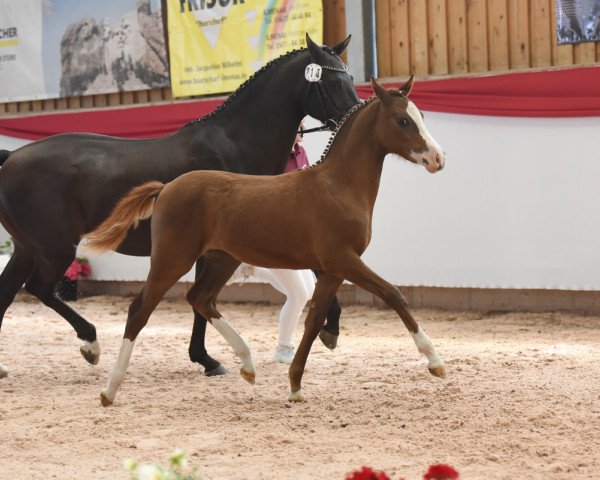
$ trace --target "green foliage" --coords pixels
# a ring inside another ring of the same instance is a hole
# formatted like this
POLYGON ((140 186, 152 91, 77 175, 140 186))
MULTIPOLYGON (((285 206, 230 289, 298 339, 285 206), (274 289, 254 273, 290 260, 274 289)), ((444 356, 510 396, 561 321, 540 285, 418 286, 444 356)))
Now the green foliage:
POLYGON ((14 252, 14 247, 12 242, 9 238, 9 240, 0 243, 0 255, 10 255, 14 252))
POLYGON ((130 474, 130 480, 201 480, 201 477, 195 476, 196 468, 190 468, 187 459, 187 455, 182 449, 177 449, 168 459, 168 466, 163 466, 159 464, 141 464, 136 461, 129 459, 124 462, 125 468, 130 474))

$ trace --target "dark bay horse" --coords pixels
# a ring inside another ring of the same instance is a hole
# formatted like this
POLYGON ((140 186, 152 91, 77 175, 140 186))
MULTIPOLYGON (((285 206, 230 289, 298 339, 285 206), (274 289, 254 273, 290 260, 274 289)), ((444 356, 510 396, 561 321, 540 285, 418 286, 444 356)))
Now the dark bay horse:
POLYGON ((355 107, 347 114, 319 164, 312 168, 281 176, 250 176, 221 172, 190 172, 167 184, 151 182, 136 188, 121 200, 109 218, 95 231, 87 235, 89 248, 100 250, 115 249, 138 221, 151 215, 152 247, 150 272, 142 290, 130 306, 122 345, 107 387, 101 394, 102 405, 111 404, 124 377, 136 338, 165 293, 193 264, 199 256, 205 255, 205 270, 187 294, 187 301, 211 322, 229 343, 241 361, 241 375, 250 382, 254 383, 255 371, 249 347, 216 309, 216 300, 219 292, 241 261, 269 268, 315 269, 319 274, 307 317, 303 336, 289 371, 291 386, 290 401, 302 401, 301 380, 309 351, 323 324, 328 307, 344 278, 376 295, 396 311, 413 337, 418 350, 427 357, 429 371, 436 376, 445 375, 445 366, 428 337, 409 312, 407 302, 399 290, 369 269, 360 258, 370 242, 372 217, 385 155, 394 153, 423 166, 431 173, 441 170, 446 162, 444 153, 428 132, 418 109, 407 97, 412 85, 412 78, 398 90, 386 90, 372 80, 376 97, 355 107))
MULTIPOLYGON (((307 36, 307 48, 291 52, 269 63, 243 84, 215 112, 188 124, 172 135, 150 140, 130 140, 90 134, 62 134, 29 144, 13 152, 0 151, 0 221, 13 238, 15 249, 10 261, 0 276, 0 327, 5 313, 23 283, 28 291, 66 319, 85 343, 81 348, 82 355, 92 364, 98 363, 100 351, 95 327, 54 295, 53 288, 75 256, 76 247, 82 235, 92 230, 106 218, 121 197, 135 186, 153 180, 168 182, 184 173, 195 170, 224 170, 248 174, 268 175, 283 173, 301 119, 308 114, 324 122, 338 120, 359 101, 351 77, 339 56, 349 43, 350 38, 331 48, 317 45, 307 36)), ((225 373, 220 364, 209 356, 204 347, 206 321, 196 311, 189 353, 191 360, 203 364, 208 374, 225 373)), ((116 251, 127 255, 150 256, 150 222, 143 222, 137 229, 130 232, 116 251)), ((203 260, 199 259, 196 268, 197 277, 203 270, 203 260)), ((8 373, 0 364, 0 378, 8 373)))

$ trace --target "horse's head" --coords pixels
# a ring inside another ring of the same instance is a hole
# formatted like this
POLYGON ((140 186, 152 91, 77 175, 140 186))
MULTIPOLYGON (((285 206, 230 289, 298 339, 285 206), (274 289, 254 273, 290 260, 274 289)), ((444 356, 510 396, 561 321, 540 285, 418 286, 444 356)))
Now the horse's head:
POLYGON ((413 82, 413 76, 401 86, 399 90, 387 90, 377 83, 373 77, 371 81, 373 90, 381 102, 381 108, 377 119, 376 130, 378 140, 387 152, 397 154, 414 163, 423 165, 430 173, 434 173, 442 169, 445 164, 445 153, 429 133, 425 125, 423 116, 413 102, 408 98, 413 82))
POLYGON ((305 57, 305 63, 304 78, 307 83, 304 104, 305 113, 325 123, 329 120, 337 121, 351 108, 360 102, 354 86, 352 77, 349 73, 346 66, 341 60, 340 56, 350 42, 350 35, 344 41, 332 47, 319 46, 312 41, 306 33, 307 49, 308 53, 305 57))

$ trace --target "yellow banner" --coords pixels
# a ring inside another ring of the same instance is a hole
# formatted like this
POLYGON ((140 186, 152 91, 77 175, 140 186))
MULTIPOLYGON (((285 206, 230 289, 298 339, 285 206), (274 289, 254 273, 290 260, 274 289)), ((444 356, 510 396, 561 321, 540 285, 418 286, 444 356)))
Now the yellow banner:
POLYGON ((305 47, 305 36, 307 32, 316 43, 322 43, 322 29, 323 21, 322 0, 167 0, 171 83, 174 97, 232 92, 250 76, 271 60, 288 51, 305 47))

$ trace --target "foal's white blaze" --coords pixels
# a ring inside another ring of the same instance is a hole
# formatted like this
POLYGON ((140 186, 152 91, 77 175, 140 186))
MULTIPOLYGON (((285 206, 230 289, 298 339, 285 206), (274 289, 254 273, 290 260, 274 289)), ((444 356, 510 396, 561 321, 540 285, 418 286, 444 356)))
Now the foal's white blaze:
POLYGON ((427 147, 427 151, 423 153, 413 153, 415 161, 425 166, 430 173, 433 173, 444 167, 445 161, 445 155, 441 147, 433 138, 429 132, 418 109, 412 101, 408 100, 407 113, 413 120, 417 126, 421 137, 426 141, 427 147), (426 159, 426 163, 422 160, 426 159))
POLYGON ((133 342, 127 338, 123 338, 120 350, 118 355, 117 360, 109 377, 109 381, 107 386, 101 393, 101 401, 104 406, 112 404, 116 396, 117 390, 121 384, 125 376, 135 342, 133 342))
POLYGON ((91 363, 95 366, 98 362, 101 351, 99 342, 96 340, 92 342, 86 341, 80 349, 83 356, 87 359, 91 358, 93 359, 91 363))
POLYGON ((411 333, 414 341, 419 352, 426 356, 428 360, 428 367, 431 373, 437 376, 445 376, 445 365, 443 361, 436 351, 430 339, 419 325, 417 333, 411 333))
POLYGON ((215 319, 211 319, 211 323, 213 326, 223 337, 232 348, 234 352, 240 359, 242 363, 242 376, 251 383, 254 383, 255 369, 250 349, 247 343, 239 334, 223 317, 220 317, 215 319))
POLYGON ((8 376, 8 370, 5 366, 0 363, 0 378, 4 378, 8 376))

